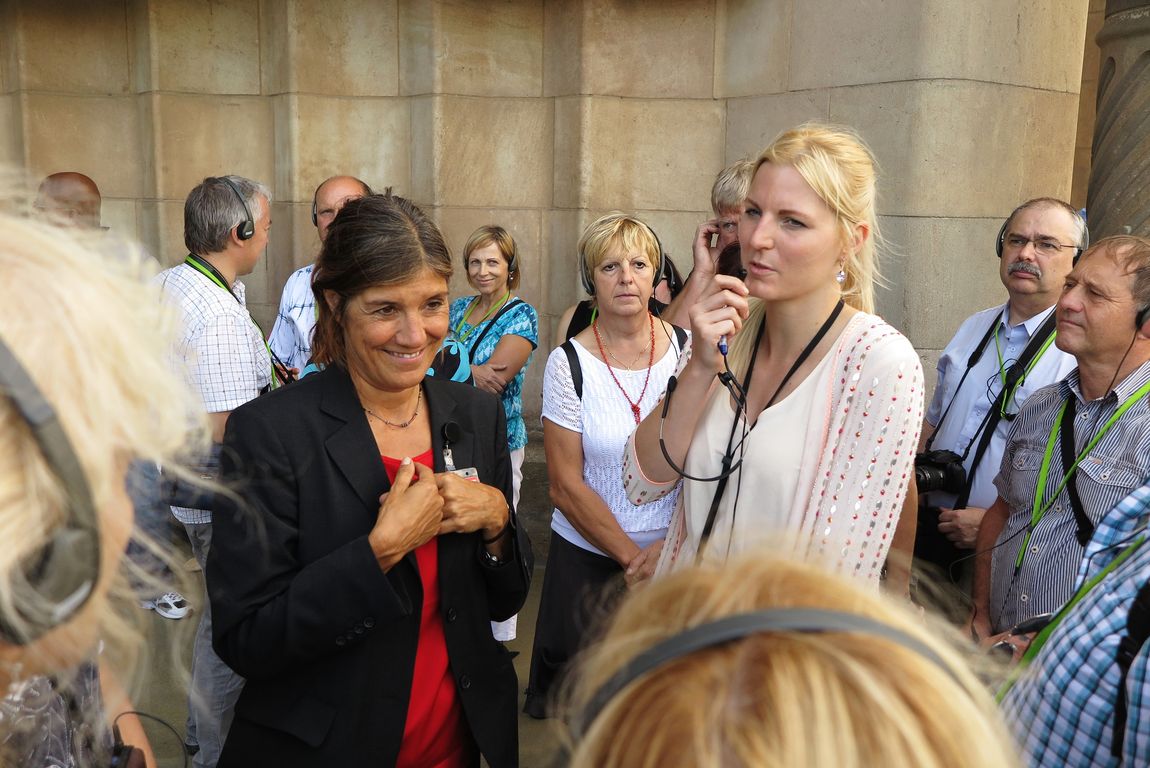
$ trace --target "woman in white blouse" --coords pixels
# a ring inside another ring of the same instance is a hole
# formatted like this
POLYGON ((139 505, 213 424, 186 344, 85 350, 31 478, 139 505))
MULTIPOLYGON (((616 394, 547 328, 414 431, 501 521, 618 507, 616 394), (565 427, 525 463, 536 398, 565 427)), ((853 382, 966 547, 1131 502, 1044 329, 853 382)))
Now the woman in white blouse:
POLYGON ((534 643, 525 711, 535 717, 547 716, 550 693, 565 663, 578 649, 591 620, 606 608, 609 593, 622 590, 624 571, 647 575, 652 571, 676 500, 673 490, 654 503, 636 506, 628 500, 620 474, 624 445, 642 418, 657 405, 676 366, 686 333, 652 316, 647 305, 661 272, 661 248, 652 230, 638 219, 616 211, 590 224, 578 244, 582 282, 595 304, 593 323, 550 354, 544 377, 542 418, 551 497, 555 507, 551 525, 552 531, 534 643))
POLYGON ((668 404, 647 417, 628 446, 623 475, 632 501, 646 500, 675 488, 681 476, 688 476, 658 564, 657 574, 702 559, 722 559, 758 545, 782 546, 862 581, 877 584, 893 542, 908 560, 914 531, 898 530, 899 515, 910 477, 923 409, 922 371, 918 356, 907 339, 873 313, 877 231, 874 158, 855 134, 840 129, 810 124, 784 132, 760 155, 738 229, 746 282, 722 275, 703 275, 701 295, 691 304, 692 353, 668 391, 668 404))

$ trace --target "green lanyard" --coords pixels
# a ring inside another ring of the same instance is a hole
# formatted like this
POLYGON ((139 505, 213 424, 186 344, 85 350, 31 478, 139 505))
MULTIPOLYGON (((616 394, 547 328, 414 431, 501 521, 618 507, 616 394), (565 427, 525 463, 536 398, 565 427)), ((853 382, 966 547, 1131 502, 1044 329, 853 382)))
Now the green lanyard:
POLYGON ((471 313, 477 305, 479 300, 479 295, 471 302, 467 310, 455 329, 455 334, 458 341, 462 342, 481 325, 485 322, 500 308, 508 301, 511 295, 510 289, 508 290, 499 302, 493 305, 481 319, 463 334, 462 329, 471 313))
MULTIPOLYGON (((1004 418, 1008 417, 1006 410, 1008 405, 1014 401, 1018 388, 1025 382, 1026 378, 1054 341, 1057 332, 1050 334, 1026 367, 1010 391, 1005 393, 1000 408, 1000 415, 1004 418)), ((994 335, 1001 383, 1005 389, 1007 382, 1007 370, 1000 346, 997 330, 994 335)))
MULTIPOLYGON (((1015 566, 1016 570, 1022 565, 1033 530, 1062 492, 1073 473, 1080 463, 1097 445, 1109 430, 1130 407, 1150 393, 1150 381, 1146 381, 1134 394, 1121 404, 1114 414, 1107 420, 1076 459, 1071 467, 1067 468, 1055 491, 1047 501, 1043 502, 1041 494, 1046 486, 1051 460, 1067 404, 1063 402, 1051 429, 1040 470, 1032 510, 1031 521, 1016 560, 1015 566)), ((1075 397, 1072 392, 1069 397, 1075 397)))
MULTIPOLYGON (((190 254, 185 258, 184 263, 204 275, 212 282, 227 292, 240 304, 240 301, 224 281, 221 274, 209 264, 190 254)), ((270 363, 272 356, 269 344, 264 340, 262 331, 252 318, 251 321, 268 352, 270 368, 270 388, 275 390, 279 385, 274 365, 270 363)))
POLYGON ((1138 538, 1094 576, 1088 580, 1033 639, 1021 658, 1018 666, 997 694, 999 702, 1016 680, 1019 675, 1040 651, 1056 628, 1069 612, 1107 576, 1133 555, 1148 538, 1144 535, 1138 538))

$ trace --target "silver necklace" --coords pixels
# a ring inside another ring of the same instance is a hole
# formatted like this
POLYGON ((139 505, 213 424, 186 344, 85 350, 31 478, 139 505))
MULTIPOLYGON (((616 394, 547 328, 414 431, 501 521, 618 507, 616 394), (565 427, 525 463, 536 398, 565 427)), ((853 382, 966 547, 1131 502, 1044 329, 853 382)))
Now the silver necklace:
POLYGON ((404 429, 408 427, 412 424, 419 414, 419 408, 422 396, 422 388, 419 388, 414 412, 410 418, 406 421, 401 423, 394 423, 378 415, 366 407, 363 407, 364 412, 370 417, 374 418, 379 421, 388 426, 399 429, 404 429))

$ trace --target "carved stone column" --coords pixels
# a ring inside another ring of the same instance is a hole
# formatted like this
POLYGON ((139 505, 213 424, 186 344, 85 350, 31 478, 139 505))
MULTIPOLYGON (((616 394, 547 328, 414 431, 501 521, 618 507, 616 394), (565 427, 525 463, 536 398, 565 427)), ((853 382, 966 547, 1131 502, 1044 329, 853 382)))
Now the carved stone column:
POLYGON ((1105 21, 1097 39, 1101 54, 1097 102, 1097 116, 1093 135, 1092 164, 1087 199, 1090 228, 1094 239, 1109 235, 1127 233, 1150 236, 1150 3, 1143 0, 1107 0, 1105 21))

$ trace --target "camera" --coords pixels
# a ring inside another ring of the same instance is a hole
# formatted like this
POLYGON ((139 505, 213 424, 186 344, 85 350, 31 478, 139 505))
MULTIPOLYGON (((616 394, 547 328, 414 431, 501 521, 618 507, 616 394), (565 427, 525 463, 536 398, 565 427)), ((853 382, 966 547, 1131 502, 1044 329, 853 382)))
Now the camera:
POLYGON ((935 450, 917 454, 915 458, 915 478, 919 494, 937 491, 958 494, 964 489, 967 479, 962 457, 950 450, 935 450))

